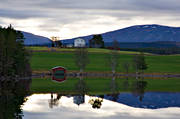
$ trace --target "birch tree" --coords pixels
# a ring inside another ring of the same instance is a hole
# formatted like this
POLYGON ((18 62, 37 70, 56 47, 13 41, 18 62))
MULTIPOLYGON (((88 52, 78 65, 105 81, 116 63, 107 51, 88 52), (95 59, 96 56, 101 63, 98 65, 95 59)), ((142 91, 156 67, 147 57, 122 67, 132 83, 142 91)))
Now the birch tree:
POLYGON ((87 65, 88 63, 89 65, 89 61, 88 52, 87 48, 77 48, 74 53, 74 58, 75 64, 79 69, 81 74, 83 71, 84 71, 87 65))
POLYGON ((108 64, 110 67, 112 71, 113 75, 114 75, 116 71, 118 66, 119 66, 119 58, 118 47, 118 43, 115 39, 113 42, 113 48, 110 52, 108 58, 108 64))

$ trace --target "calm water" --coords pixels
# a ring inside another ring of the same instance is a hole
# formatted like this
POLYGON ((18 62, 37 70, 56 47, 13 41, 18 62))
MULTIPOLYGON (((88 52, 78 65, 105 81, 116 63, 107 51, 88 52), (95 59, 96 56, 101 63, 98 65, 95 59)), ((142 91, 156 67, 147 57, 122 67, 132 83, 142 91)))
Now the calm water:
POLYGON ((112 101, 114 97, 110 95, 104 95, 104 98, 100 98, 103 96, 90 96, 86 95, 72 96, 59 96, 55 94, 34 94, 30 96, 27 97, 28 100, 24 104, 22 107, 24 116, 23 119, 61 119, 59 118, 66 119, 117 119, 121 118, 126 119, 179 119, 180 115, 180 93, 147 93, 145 94, 142 102, 136 97, 133 96, 129 93, 123 93, 119 95, 118 95, 116 99, 116 101, 112 101), (96 106, 93 109, 93 104, 89 102, 93 101, 91 100, 101 100, 101 107, 100 105, 98 109, 96 106), (157 109, 152 109, 152 108, 156 108, 157 109))
MULTIPOLYGON (((61 119, 120 119, 118 118, 125 119, 179 119, 180 115, 180 92, 175 93, 167 92, 146 92, 145 90, 149 84, 144 80, 135 80, 131 83, 128 83, 129 80, 124 80, 126 81, 121 83, 124 85, 118 85, 126 89, 128 88, 131 89, 128 94, 124 91, 120 92, 117 82, 113 81, 106 82, 108 87, 109 85, 110 94, 102 94, 107 91, 100 92, 96 89, 98 93, 103 95, 86 95, 88 91, 88 86, 84 80, 77 80, 72 91, 74 91, 73 93, 70 91, 64 94, 62 92, 56 93, 32 94, 30 89, 31 85, 31 80, 20 80, 19 82, 15 82, 11 81, 0 83, 0 119, 61 119), (80 95, 70 95, 75 92, 80 95), (69 95, 64 95, 68 93, 69 95)), ((56 83, 51 84, 50 92, 53 87, 56 83)), ((66 86, 68 81, 62 83, 66 86)))

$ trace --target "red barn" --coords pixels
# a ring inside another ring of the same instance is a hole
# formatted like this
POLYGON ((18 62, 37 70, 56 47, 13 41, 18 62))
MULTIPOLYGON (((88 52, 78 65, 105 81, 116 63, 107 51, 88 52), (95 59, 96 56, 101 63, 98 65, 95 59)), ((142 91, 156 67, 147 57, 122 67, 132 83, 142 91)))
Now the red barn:
POLYGON ((62 82, 66 80, 66 69, 64 67, 58 66, 53 68, 52 69, 52 80, 59 82, 62 82))

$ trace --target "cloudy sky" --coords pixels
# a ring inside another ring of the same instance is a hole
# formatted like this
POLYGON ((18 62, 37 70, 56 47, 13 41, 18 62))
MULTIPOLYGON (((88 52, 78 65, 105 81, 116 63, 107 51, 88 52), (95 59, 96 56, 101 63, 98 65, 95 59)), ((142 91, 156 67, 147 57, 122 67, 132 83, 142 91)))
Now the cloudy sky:
POLYGON ((54 36, 58 36, 62 39, 70 38, 92 34, 96 34, 114 30, 134 25, 149 24, 157 24, 164 25, 180 27, 180 0, 0 0, 0 25, 4 27, 12 24, 15 29, 21 30, 48 37, 54 36))

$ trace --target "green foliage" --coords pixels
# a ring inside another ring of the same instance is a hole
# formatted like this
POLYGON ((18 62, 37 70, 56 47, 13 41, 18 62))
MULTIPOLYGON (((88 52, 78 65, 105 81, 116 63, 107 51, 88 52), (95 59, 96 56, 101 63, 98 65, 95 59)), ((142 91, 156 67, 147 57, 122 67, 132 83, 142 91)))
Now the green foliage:
POLYGON ((90 40, 89 41, 89 46, 92 47, 99 47, 103 48, 104 46, 104 42, 102 36, 103 35, 98 34, 100 35, 94 35, 92 39, 90 40))
POLYGON ((31 71, 30 69, 29 58, 29 54, 25 49, 23 43, 24 38, 22 33, 18 31, 15 31, 12 27, 12 26, 7 27, 9 28, 0 28, 0 68, 0 75, 3 76, 12 76, 12 77, 17 75, 20 76, 25 76, 30 75, 31 71))
POLYGON ((59 40, 57 41, 52 41, 52 47, 61 47, 62 46, 62 42, 59 40))
POLYGON ((139 54, 134 56, 133 61, 134 69, 135 67, 136 71, 141 70, 142 71, 147 69, 148 68, 146 62, 145 63, 145 58, 143 53, 141 53, 139 54))
POLYGON ((29 93, 29 89, 31 82, 31 80, 20 80, 16 82, 9 80, 10 81, 5 81, 0 83, 0 110, 1 108, 0 115, 0 119, 22 119, 23 113, 22 108, 21 108, 23 104, 24 103, 26 102, 26 98, 25 98, 29 93))

